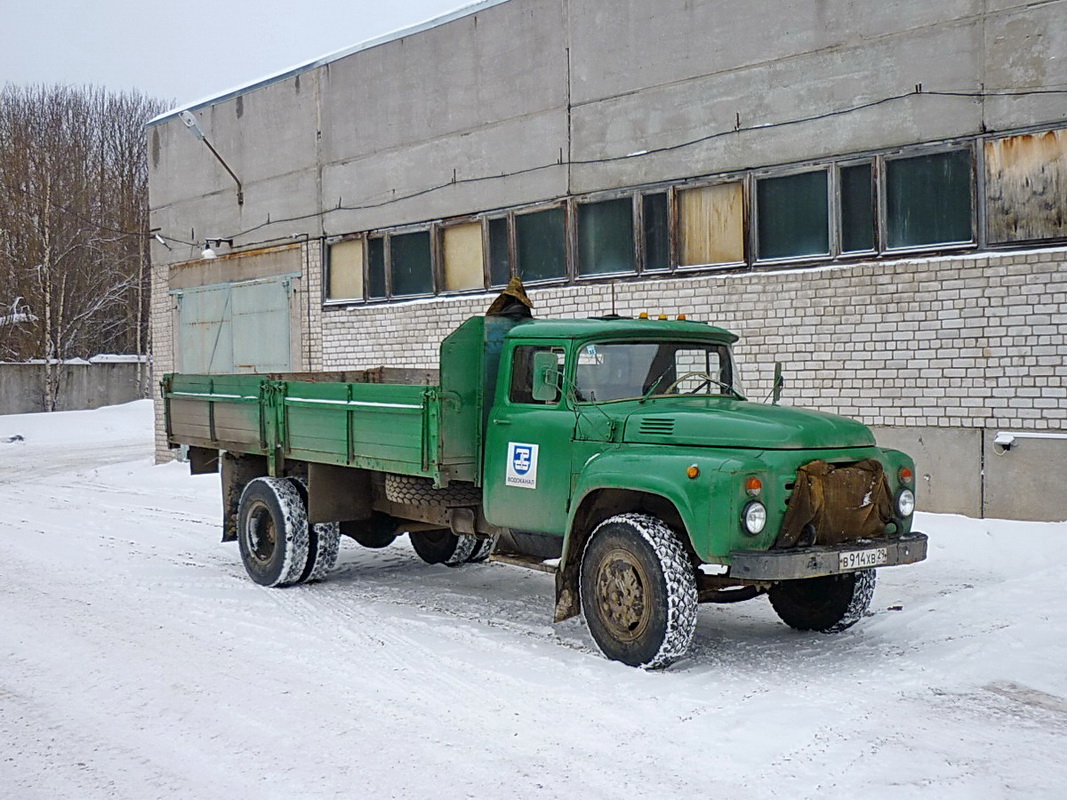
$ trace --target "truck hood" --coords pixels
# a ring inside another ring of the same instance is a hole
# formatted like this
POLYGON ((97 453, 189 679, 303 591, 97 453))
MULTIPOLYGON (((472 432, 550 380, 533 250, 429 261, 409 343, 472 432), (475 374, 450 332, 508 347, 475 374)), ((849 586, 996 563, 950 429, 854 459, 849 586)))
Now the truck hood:
POLYGON ((669 444, 777 450, 864 447, 875 445, 874 436, 868 427, 854 420, 830 414, 779 405, 771 405, 718 397, 666 398, 656 399, 627 416, 624 423, 623 441, 630 443, 669 444))

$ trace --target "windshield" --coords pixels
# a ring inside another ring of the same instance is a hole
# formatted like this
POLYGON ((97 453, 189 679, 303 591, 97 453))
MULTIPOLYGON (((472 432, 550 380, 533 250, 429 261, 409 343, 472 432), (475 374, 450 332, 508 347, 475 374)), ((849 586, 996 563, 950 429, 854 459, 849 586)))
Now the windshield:
POLYGON ((579 350, 575 381, 575 398, 581 402, 609 402, 653 396, 694 394, 739 397, 741 393, 734 388, 734 372, 729 347, 725 345, 696 342, 636 342, 589 344, 579 350))

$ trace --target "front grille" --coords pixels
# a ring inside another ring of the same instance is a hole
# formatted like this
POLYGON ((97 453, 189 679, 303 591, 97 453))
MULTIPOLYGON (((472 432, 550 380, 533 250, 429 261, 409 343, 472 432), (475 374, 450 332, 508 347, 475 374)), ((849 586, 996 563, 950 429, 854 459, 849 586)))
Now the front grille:
POLYGON ((893 506, 888 484, 881 463, 869 458, 861 462, 832 464, 819 460, 803 465, 792 482, 782 482, 789 494, 777 547, 790 547, 813 538, 817 544, 835 544, 883 535, 893 515, 893 506))
POLYGON ((672 435, 674 431, 675 421, 673 418, 645 418, 641 420, 639 427, 639 433, 645 435, 651 435, 668 436, 672 435))

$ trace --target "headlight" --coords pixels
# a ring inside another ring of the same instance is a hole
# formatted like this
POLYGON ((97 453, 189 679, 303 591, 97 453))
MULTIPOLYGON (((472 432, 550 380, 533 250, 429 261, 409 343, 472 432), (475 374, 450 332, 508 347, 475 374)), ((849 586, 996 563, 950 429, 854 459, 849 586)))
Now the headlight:
POLYGON ((765 527, 767 520, 767 512, 765 506, 759 502, 750 502, 744 509, 742 519, 744 529, 747 534, 755 536, 762 532, 765 527))
POLYGON ((900 516, 904 518, 911 516, 915 508, 915 498, 914 493, 909 489, 905 488, 900 490, 897 496, 897 510, 900 516))

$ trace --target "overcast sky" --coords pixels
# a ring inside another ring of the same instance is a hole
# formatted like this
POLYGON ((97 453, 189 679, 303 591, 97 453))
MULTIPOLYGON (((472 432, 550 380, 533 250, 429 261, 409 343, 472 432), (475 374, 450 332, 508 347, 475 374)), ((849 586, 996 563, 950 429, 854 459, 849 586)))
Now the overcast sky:
POLYGON ((93 84, 116 90, 138 89, 163 100, 184 104, 215 95, 293 66, 473 4, 475 0, 180 0, 0 0, 0 83, 93 84))

